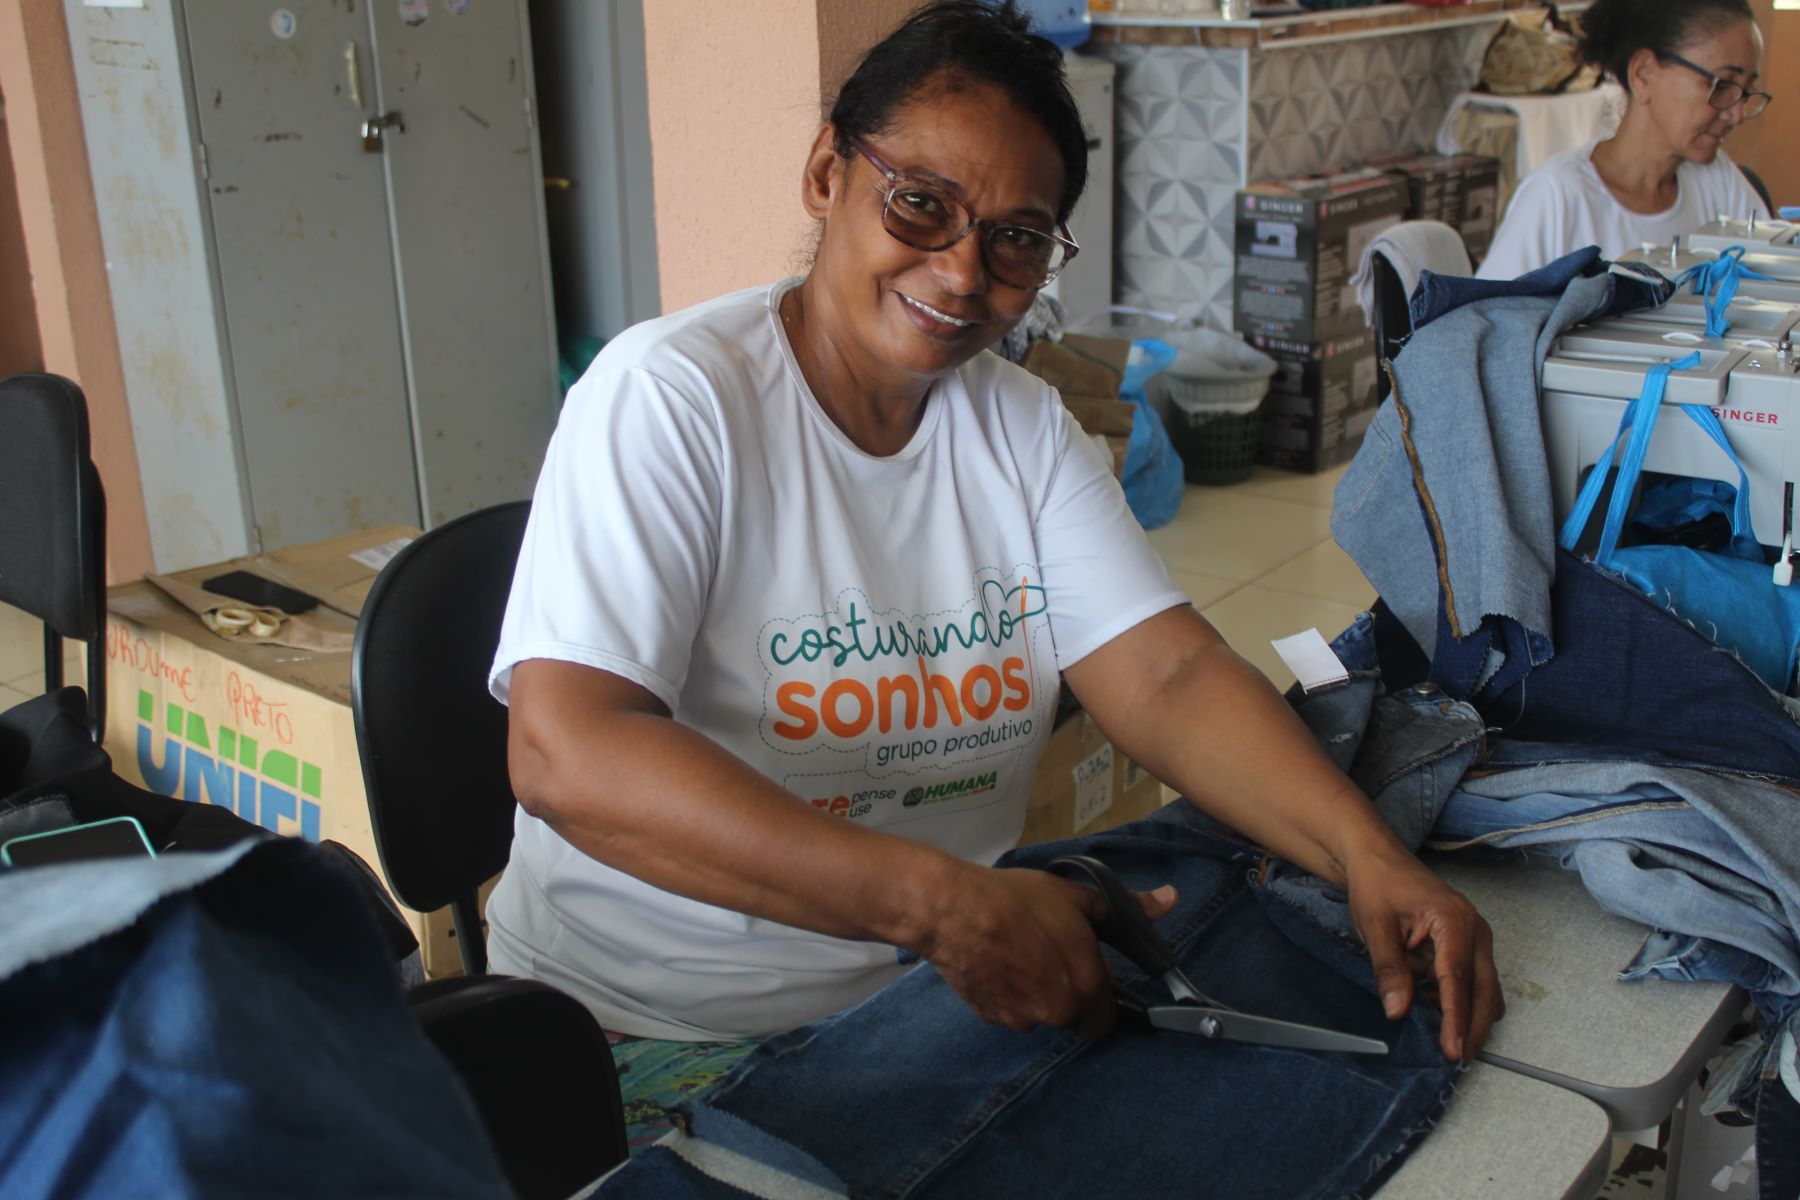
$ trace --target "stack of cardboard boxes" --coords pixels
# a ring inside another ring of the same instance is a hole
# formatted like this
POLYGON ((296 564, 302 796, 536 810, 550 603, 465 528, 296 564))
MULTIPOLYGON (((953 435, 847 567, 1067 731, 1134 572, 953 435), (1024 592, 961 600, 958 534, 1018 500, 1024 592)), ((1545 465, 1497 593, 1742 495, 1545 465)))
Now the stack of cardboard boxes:
POLYGON ((1495 234, 1499 162, 1480 156, 1405 155, 1353 170, 1254 185, 1238 193, 1236 233, 1235 325, 1251 344, 1274 357, 1279 367, 1264 405, 1259 460, 1267 465, 1304 472, 1321 472, 1347 460, 1357 449, 1375 412, 1378 351, 1351 284, 1366 247, 1382 232, 1403 220, 1436 219, 1459 229, 1474 263, 1484 255, 1495 234))
POLYGON ((1355 450, 1374 412, 1375 346, 1350 282, 1369 242, 1405 217, 1408 190, 1402 179, 1375 169, 1362 170, 1255 185, 1238 194, 1236 242, 1235 324, 1250 343, 1274 357, 1279 367, 1264 405, 1259 461, 1291 470, 1318 472, 1345 461, 1355 450))

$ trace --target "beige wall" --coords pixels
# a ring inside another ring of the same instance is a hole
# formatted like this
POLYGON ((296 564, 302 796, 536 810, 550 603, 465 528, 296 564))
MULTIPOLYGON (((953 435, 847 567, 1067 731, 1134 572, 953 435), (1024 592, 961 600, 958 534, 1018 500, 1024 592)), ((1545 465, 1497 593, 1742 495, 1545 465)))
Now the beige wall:
POLYGON ((831 91, 864 50, 916 6, 917 0, 762 0, 753 14, 684 0, 644 0, 646 68, 662 310, 666 313, 735 289, 767 282, 802 269, 812 233, 799 203, 799 180, 804 157, 819 122, 822 80, 831 91))
POLYGON ((7 96, 7 131, 27 260, 34 291, 44 369, 78 381, 88 399, 93 453, 107 492, 109 576, 114 579, 134 578, 154 566, 114 324, 63 9, 51 0, 0 0, 0 92, 7 96))
POLYGON ((0 377, 22 372, 42 370, 43 361, 23 232, 17 201, 17 191, 5 131, 4 97, 0 92, 0 377))
POLYGON ((1777 205, 1800 204, 1800 158, 1793 154, 1783 133, 1793 105, 1800 100, 1783 82, 1800 79, 1800 11, 1773 11, 1773 0, 1751 0, 1766 43, 1762 72, 1765 88, 1777 96, 1767 115, 1741 126, 1730 139, 1726 149, 1734 160, 1755 170, 1766 183, 1777 205))

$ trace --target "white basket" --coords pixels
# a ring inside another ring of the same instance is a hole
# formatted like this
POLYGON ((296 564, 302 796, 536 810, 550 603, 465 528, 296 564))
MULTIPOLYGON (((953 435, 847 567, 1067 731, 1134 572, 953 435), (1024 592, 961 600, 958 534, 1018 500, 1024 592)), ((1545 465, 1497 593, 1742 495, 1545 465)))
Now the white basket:
POLYGON ((1255 411, 1265 398, 1271 379, 1278 369, 1276 361, 1231 335, 1207 329, 1177 331, 1163 336, 1178 352, 1175 362, 1160 376, 1174 405, 1189 413, 1207 412, 1245 414, 1255 411))

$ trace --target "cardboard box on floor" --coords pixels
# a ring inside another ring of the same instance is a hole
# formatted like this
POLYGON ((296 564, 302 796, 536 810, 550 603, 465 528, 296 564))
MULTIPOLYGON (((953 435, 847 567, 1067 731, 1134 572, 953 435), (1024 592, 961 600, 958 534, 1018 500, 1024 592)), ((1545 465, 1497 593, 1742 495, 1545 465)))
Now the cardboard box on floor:
MULTIPOLYGON (((226 639, 211 632, 194 613, 149 581, 139 580, 109 589, 106 646, 108 664, 106 748, 119 775, 159 793, 231 807, 242 817, 280 834, 342 842, 380 872, 350 710, 350 655, 226 639)), ((195 585, 227 570, 244 569, 306 591, 331 606, 313 610, 316 625, 354 632, 355 618, 380 569, 418 530, 395 526, 176 573, 174 579, 195 585)), ((448 909, 426 915, 402 909, 420 939, 426 972, 433 978, 462 971, 448 909)))
POLYGON ((1029 844, 1100 831, 1148 816, 1163 803, 1161 783, 1111 744, 1087 713, 1078 711, 1056 728, 1037 767, 1020 844, 1029 844))
POLYGON ((1278 367, 1262 409, 1257 461, 1272 467, 1315 474, 1349 460, 1361 444, 1377 408, 1378 365, 1374 335, 1367 330, 1321 343, 1299 343, 1263 336, 1251 337, 1250 342, 1276 360, 1278 367))
POLYGON ((1057 388, 1063 402, 1087 434, 1103 438, 1112 457, 1114 477, 1122 476, 1123 466, 1137 407, 1119 399, 1120 385, 1132 345, 1127 340, 1067 334, 1059 341, 1042 340, 1031 345, 1022 366, 1057 388))

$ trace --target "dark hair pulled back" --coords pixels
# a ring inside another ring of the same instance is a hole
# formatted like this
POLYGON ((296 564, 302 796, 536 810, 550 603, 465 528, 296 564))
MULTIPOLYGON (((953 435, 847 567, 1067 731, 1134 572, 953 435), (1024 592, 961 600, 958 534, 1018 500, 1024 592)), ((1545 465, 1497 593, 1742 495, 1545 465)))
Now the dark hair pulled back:
POLYGON ((899 109, 935 88, 975 83, 996 85, 1020 108, 1040 121, 1059 150, 1065 172, 1057 219, 1066 219, 1081 195, 1087 180, 1087 145, 1078 110, 1065 80, 1061 50, 1053 43, 1032 33, 1030 21, 1010 0, 938 0, 922 7, 867 53, 839 91, 828 117, 836 129, 835 150, 846 159, 855 155, 854 141, 889 129, 899 109))
POLYGON ((1600 67, 1629 90, 1629 68, 1632 57, 1644 48, 1660 55, 1675 53, 1687 42, 1727 23, 1755 20, 1749 0, 1596 0, 1581 17, 1581 54, 1585 60, 1600 67))

